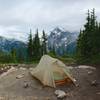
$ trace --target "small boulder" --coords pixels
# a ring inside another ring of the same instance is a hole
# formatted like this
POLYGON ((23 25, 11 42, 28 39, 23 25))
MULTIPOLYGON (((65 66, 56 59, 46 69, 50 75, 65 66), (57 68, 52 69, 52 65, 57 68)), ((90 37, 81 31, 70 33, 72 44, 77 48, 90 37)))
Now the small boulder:
POLYGON ((18 68, 21 70, 26 70, 26 68, 22 67, 18 68))
POLYGON ((93 73, 92 71, 88 71, 88 73, 89 75, 93 73))
POLYGON ((91 86, 97 86, 98 84, 96 80, 95 80, 91 82, 91 86))
POLYGON ((63 98, 67 96, 65 92, 61 90, 57 90, 56 89, 55 94, 57 97, 58 98, 63 98))
POLYGON ((24 83, 24 88, 28 88, 29 86, 29 84, 28 83, 24 83))
POLYGON ((100 92, 95 93, 99 95, 100 95, 100 92))
POLYGON ((20 74, 22 75, 17 75, 16 78, 17 79, 23 78, 24 76, 24 74, 20 74))

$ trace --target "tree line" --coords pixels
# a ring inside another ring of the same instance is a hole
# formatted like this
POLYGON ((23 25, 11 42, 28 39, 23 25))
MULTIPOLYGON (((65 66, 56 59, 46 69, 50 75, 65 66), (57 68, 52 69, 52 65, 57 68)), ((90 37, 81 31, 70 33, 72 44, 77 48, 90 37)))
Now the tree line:
MULTIPOLYGON (((47 40, 47 35, 43 29, 41 38, 39 37, 40 36, 38 35, 42 33, 39 33, 38 29, 37 28, 36 33, 32 33, 32 32, 31 28, 30 30, 27 43, 26 42, 26 46, 27 47, 23 48, 22 47, 17 49, 13 48, 8 52, 6 52, 2 50, 0 50, 0 63, 31 63, 35 61, 39 61, 40 59, 43 55, 48 53, 47 40)), ((52 55, 54 55, 55 52, 54 51, 50 51, 49 49, 49 53, 52 55)))
MULTIPOLYGON (((0 50, 0 63, 15 63, 20 62, 20 63, 24 61, 25 59, 21 57, 22 55, 22 54, 19 56, 16 49, 13 48, 10 52, 5 52, 2 50, 0 50)), ((20 52, 19 50, 18 52, 20 52)))
POLYGON ((96 62, 94 63, 100 63, 100 22, 97 21, 97 18, 95 14, 95 9, 91 10, 93 11, 89 11, 89 9, 87 15, 86 20, 86 24, 84 25, 84 29, 82 30, 80 30, 80 32, 77 42, 77 51, 78 59, 84 61, 82 62, 87 61, 85 62, 91 61, 89 62, 93 61, 93 64, 95 60, 96 62))
POLYGON ((42 38, 39 38, 39 33, 37 28, 35 35, 33 37, 31 29, 30 32, 28 40, 27 48, 28 60, 30 61, 34 60, 32 61, 36 61, 40 59, 42 55, 47 54, 47 36, 44 30, 42 32, 42 38))

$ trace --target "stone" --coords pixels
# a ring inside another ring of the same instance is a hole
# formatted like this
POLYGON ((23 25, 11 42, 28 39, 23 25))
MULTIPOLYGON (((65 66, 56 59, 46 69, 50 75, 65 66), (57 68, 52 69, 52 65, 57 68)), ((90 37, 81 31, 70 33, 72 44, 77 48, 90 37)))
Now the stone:
POLYGON ((28 88, 29 86, 29 84, 28 83, 24 83, 24 88, 28 88))
POLYGON ((57 90, 56 89, 55 94, 57 97, 58 98, 63 98, 67 96, 65 92, 61 90, 57 90))

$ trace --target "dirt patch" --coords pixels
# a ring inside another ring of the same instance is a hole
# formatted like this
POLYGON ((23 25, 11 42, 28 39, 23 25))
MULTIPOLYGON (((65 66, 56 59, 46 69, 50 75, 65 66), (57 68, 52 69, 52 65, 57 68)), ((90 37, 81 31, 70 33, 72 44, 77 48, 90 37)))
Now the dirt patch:
POLYGON ((95 69, 85 68, 86 69, 80 68, 72 68, 70 69, 73 75, 77 81, 78 87, 76 87, 73 85, 66 85, 66 84, 61 86, 57 86, 54 90, 54 88, 46 87, 44 87, 41 83, 30 75, 28 68, 26 70, 22 70, 22 68, 17 68, 19 69, 15 71, 11 73, 10 73, 6 76, 2 77, 0 80, 0 98, 5 98, 0 100, 32 100, 57 100, 57 98, 54 93, 55 91, 55 90, 59 89, 65 91, 68 95, 67 97, 62 100, 100 100, 100 93, 99 95, 100 89, 100 83, 99 85, 100 80, 99 75, 100 71, 99 69, 95 69), (92 86, 91 83, 94 79, 95 80, 99 83, 98 84, 97 86, 92 86), (16 79, 16 76, 20 75, 23 74, 24 76, 22 78, 16 79), (29 86, 26 88, 24 88, 24 85, 26 82, 29 86), (88 73, 91 71, 93 73, 88 73))

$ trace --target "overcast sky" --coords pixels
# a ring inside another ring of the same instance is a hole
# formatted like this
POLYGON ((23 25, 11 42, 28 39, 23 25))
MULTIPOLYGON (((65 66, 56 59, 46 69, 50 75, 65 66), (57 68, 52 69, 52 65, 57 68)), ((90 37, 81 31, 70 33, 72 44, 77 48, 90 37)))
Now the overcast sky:
POLYGON ((33 32, 37 29, 35 28, 39 28, 39 30, 45 29, 47 32, 52 30, 55 26, 63 27, 67 30, 72 31, 79 31, 82 26, 84 23, 86 15, 87 10, 90 9, 94 8, 96 9, 96 13, 98 17, 99 20, 100 18, 100 0, 0 0, 0 35, 5 35, 11 37, 9 36, 15 37, 17 33, 20 38, 24 34, 28 33, 30 28, 32 28, 33 32))

